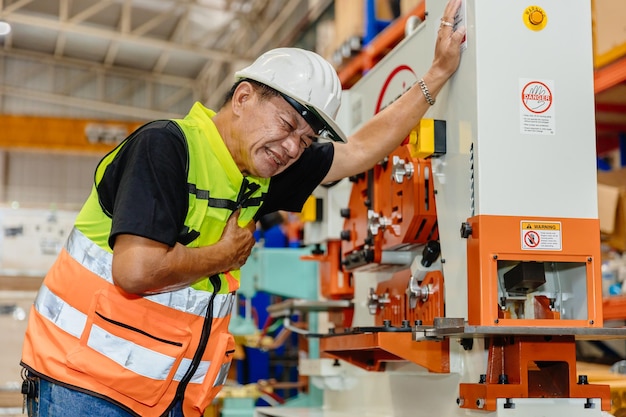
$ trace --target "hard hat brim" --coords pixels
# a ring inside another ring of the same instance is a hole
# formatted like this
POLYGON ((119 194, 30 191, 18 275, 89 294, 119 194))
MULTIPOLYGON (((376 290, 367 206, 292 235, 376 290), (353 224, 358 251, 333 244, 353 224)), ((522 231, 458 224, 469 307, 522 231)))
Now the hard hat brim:
POLYGON ((248 74, 247 68, 236 73, 235 74, 235 81, 242 81, 246 79, 250 79, 263 84, 277 91, 282 95, 290 98, 311 111, 322 123, 328 133, 325 138, 338 142, 347 143, 347 136, 338 125, 331 116, 326 113, 312 104, 305 101, 296 99, 287 91, 277 84, 271 81, 254 74, 248 74))
POLYGON ((332 120, 326 120, 314 106, 303 104, 299 101, 279 91, 280 95, 299 113, 314 131, 316 137, 341 142, 346 142, 345 136, 339 127, 331 125, 329 122, 335 122, 332 120))
POLYGON ((347 143, 347 137, 345 134, 332 118, 320 111, 317 111, 313 106, 309 106, 310 110, 314 111, 317 117, 323 121, 325 125, 326 132, 328 132, 328 136, 322 135, 324 137, 332 140, 338 142, 347 143))

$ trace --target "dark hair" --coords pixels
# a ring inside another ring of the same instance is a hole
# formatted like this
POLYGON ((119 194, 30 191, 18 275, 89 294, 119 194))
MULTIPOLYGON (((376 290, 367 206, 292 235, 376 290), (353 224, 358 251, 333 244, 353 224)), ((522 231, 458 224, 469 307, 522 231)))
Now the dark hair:
POLYGON ((261 99, 268 99, 279 95, 278 91, 264 84, 254 80, 246 78, 243 78, 234 83, 231 88, 226 94, 223 102, 222 107, 229 103, 232 99, 235 91, 238 86, 243 82, 249 82, 253 86, 255 90, 259 95, 261 99))

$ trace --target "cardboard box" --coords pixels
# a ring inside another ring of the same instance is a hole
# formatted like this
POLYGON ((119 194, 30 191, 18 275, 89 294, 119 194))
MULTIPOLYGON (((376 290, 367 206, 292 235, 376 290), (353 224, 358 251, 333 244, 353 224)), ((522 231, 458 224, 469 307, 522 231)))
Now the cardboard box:
POLYGON ((594 21, 593 28, 594 56, 594 66, 597 68, 607 65, 626 55, 626 25, 624 25, 624 18, 626 15, 626 2, 611 0, 593 0, 592 4, 594 21))
POLYGON ((626 169, 620 169, 618 170, 603 172, 598 172, 598 209, 600 224, 600 228, 603 238, 609 246, 619 251, 626 251, 626 169))
POLYGON ((424 0, 400 0, 400 7, 401 15, 405 15, 413 11, 417 6, 421 4, 424 0))
POLYGON ((626 375, 609 371, 611 367, 607 365, 595 364, 591 363, 577 362, 577 374, 587 375, 590 384, 609 385, 611 396, 611 415, 618 416, 626 416, 626 375))
POLYGON ((332 62, 332 57, 336 47, 335 37, 335 22, 332 20, 325 20, 319 22, 316 27, 316 40, 315 51, 327 60, 332 62))
MULTIPOLYGON (((334 42, 331 47, 332 52, 338 50, 341 45, 352 37, 357 37, 362 38, 365 33, 365 21, 366 8, 365 0, 336 0, 334 4, 335 21, 334 36, 334 42)), ((389 20, 393 19, 391 8, 387 0, 375 0, 374 4, 375 8, 375 15, 377 20, 389 20)))

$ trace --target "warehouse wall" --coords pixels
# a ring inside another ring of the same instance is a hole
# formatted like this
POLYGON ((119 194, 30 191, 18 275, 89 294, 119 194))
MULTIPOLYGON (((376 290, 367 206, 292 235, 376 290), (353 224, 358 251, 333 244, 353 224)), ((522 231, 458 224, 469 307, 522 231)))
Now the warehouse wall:
POLYGON ((4 156, 5 174, 4 189, 2 193, 2 200, 7 203, 17 202, 24 207, 57 207, 61 209, 78 209, 89 194, 93 181, 93 170, 99 159, 100 155, 87 155, 20 151, 10 152, 5 151, 2 155, 4 156))

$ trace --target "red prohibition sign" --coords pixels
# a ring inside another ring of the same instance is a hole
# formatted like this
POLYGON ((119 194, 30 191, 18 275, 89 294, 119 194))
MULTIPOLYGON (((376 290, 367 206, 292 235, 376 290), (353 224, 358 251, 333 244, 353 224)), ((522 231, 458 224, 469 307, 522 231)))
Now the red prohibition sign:
POLYGON ((532 247, 533 248, 538 246, 540 242, 540 237, 538 233, 534 231, 527 231, 524 235, 524 241, 528 247, 532 247))
POLYGON ((526 109, 533 113, 538 114, 546 112, 551 107, 553 99, 552 93, 547 85, 539 81, 533 81, 528 83, 523 87, 521 99, 523 104, 526 109))

